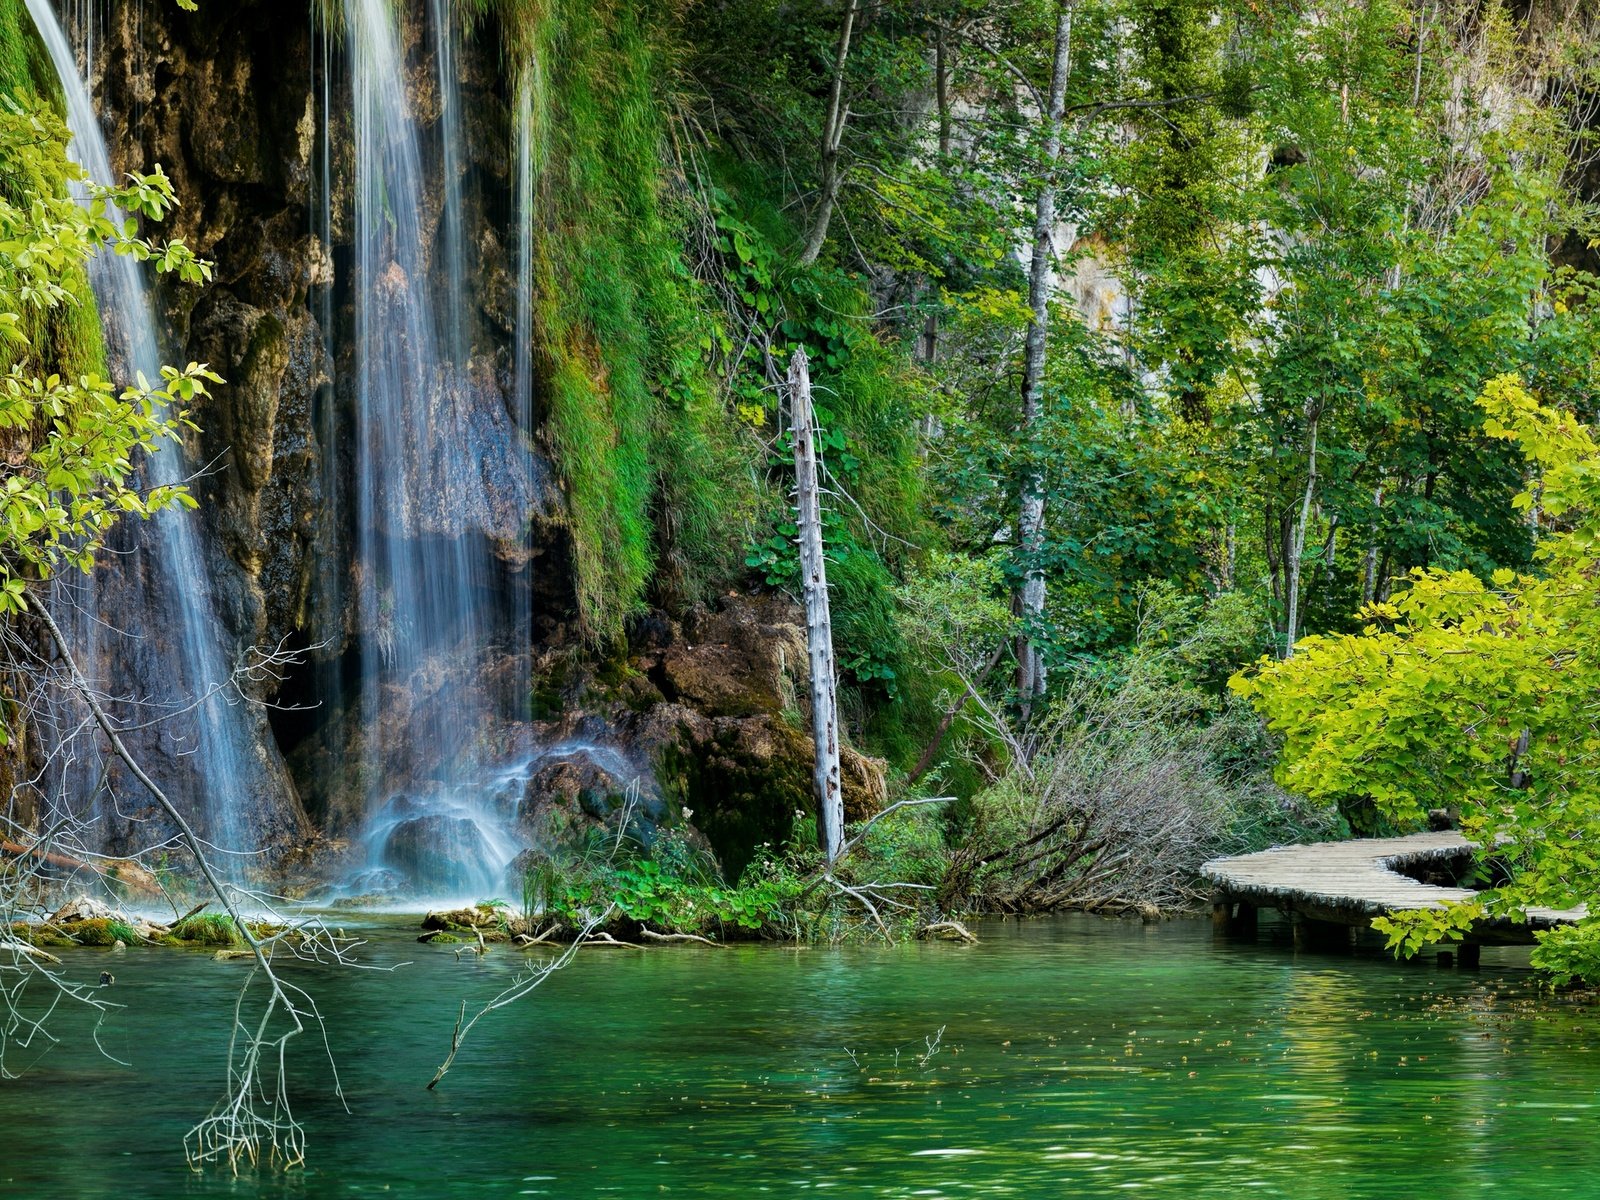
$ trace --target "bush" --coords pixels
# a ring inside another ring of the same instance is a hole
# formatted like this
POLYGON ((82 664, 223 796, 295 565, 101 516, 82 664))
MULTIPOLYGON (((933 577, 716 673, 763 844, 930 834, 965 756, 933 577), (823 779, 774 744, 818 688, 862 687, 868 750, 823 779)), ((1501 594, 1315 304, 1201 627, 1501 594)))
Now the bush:
POLYGON ((1174 682, 1147 657, 1134 656, 1115 677, 1080 675, 1056 704, 1031 767, 1019 766, 973 802, 971 838, 954 858, 941 890, 944 901, 1000 911, 1185 909, 1200 902, 1196 869, 1209 858, 1283 840, 1328 836, 1336 826, 1330 814, 1309 807, 1271 782, 1269 748, 1256 720, 1235 704, 1211 699, 1185 682, 1174 682))
POLYGON ((1533 966, 1547 973, 1555 986, 1561 987, 1577 983, 1600 986, 1600 923, 1590 920, 1571 926, 1565 926, 1535 932, 1537 944, 1530 957, 1533 966))

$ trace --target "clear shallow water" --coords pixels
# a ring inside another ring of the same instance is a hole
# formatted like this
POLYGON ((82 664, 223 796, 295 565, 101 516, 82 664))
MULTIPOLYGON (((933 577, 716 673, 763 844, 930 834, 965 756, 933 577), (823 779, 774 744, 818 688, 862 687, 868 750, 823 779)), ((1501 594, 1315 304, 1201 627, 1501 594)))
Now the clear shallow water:
POLYGON ((1214 943, 1207 923, 1135 924, 1065 917, 1047 922, 987 926, 981 947, 590 951, 527 1002, 482 1021, 437 1093, 424 1086, 446 1050, 457 1005, 498 991, 524 960, 504 947, 460 963, 449 950, 415 945, 408 930, 376 930, 368 960, 412 963, 391 974, 338 972, 312 980, 329 1024, 352 1114, 340 1110, 310 1041, 299 1042, 298 1112, 310 1127, 310 1168, 281 1180, 191 1176, 182 1163, 181 1136, 219 1095, 226 1019, 243 966, 170 951, 82 952, 69 965, 86 973, 114 969, 122 1009, 101 1034, 128 1069, 76 1047, 52 1051, 22 1080, 0 1086, 0 1197, 489 1197, 838 1195, 899 1197, 1282 1196, 1309 1200, 1375 1197, 1600 1197, 1598 1010, 1539 999, 1526 974, 1490 950, 1480 974, 1394 964, 1381 956, 1298 955, 1282 946, 1214 943), (943 1026, 939 1052, 926 1060, 926 1039, 943 1026))

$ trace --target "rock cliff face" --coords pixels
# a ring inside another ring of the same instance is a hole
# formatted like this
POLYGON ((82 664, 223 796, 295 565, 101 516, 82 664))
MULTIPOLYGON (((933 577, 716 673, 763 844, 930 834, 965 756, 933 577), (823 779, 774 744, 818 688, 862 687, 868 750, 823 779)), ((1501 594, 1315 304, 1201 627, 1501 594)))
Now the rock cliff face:
MULTIPOLYGON (((198 409, 190 460, 209 469, 197 480, 215 608, 233 647, 286 646, 302 652, 301 666, 257 680, 258 699, 285 706, 259 725, 262 756, 290 764, 276 837, 298 839, 300 809, 333 838, 354 837, 371 796, 361 778, 349 684, 357 675, 353 516, 345 499, 352 414, 352 143, 342 49, 317 31, 307 6, 240 0, 185 14, 172 5, 112 5, 91 80, 118 168, 165 169, 183 203, 167 228, 216 264, 214 284, 160 290, 174 358, 207 362, 228 381, 198 409)), ((809 810, 809 740, 796 699, 795 671, 804 671, 803 636, 794 611, 777 599, 726 598, 717 607, 638 621, 627 656, 602 667, 578 640, 559 464, 549 461, 536 427, 532 463, 512 451, 524 435, 511 400, 515 317, 508 102, 493 28, 457 47, 464 133, 460 225, 471 271, 456 320, 468 353, 446 379, 420 381, 437 416, 469 432, 446 456, 420 449, 392 469, 411 472, 427 505, 385 536, 464 537, 486 541, 502 571, 482 586, 532 593, 533 645, 504 645, 502 659, 528 658, 537 685, 535 697, 495 695, 496 726, 481 735, 494 752, 526 765, 508 784, 525 838, 548 845, 614 816, 636 778, 634 816, 649 824, 689 817, 736 872, 760 844, 783 839, 795 810, 809 810)), ((408 0, 402 24, 407 84, 431 178, 440 178, 439 95, 423 0, 408 0)), ((856 755, 846 764, 851 808, 861 813, 882 802, 882 767, 856 755)), ((431 191, 421 218, 438 274, 442 187, 431 191)), ((529 674, 489 662, 472 686, 511 691, 529 674)), ((425 703, 434 679, 393 680, 393 705, 425 703)))

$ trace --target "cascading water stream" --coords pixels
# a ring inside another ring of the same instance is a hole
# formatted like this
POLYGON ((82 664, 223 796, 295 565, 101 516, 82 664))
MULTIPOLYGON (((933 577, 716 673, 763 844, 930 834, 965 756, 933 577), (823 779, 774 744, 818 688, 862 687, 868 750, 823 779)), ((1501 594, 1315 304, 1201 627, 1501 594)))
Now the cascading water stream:
POLYGON ((369 866, 401 875, 388 886, 477 897, 497 893, 517 845, 500 789, 493 787, 496 752, 486 743, 495 718, 482 676, 492 647, 507 631, 499 568, 476 514, 496 488, 510 488, 517 523, 526 509, 525 469, 519 466, 522 438, 494 387, 466 359, 464 266, 461 257, 461 137, 453 62, 452 15, 446 0, 432 0, 442 98, 442 210, 434 240, 421 142, 405 86, 405 67, 391 0, 344 0, 354 139, 355 250, 354 511, 355 520, 369 866), (442 263, 442 282, 434 280, 434 246, 442 263))
POLYGON ((446 311, 443 335, 448 356, 457 365, 466 363, 470 350, 466 330, 464 286, 466 272, 463 245, 463 181, 461 103, 455 48, 455 27, 452 0, 428 0, 434 39, 437 84, 439 91, 442 177, 441 200, 441 239, 445 271, 446 311))
MULTIPOLYGON (((121 715, 140 724, 160 718, 159 741, 184 768, 185 778, 162 780, 199 821, 204 834, 217 848, 251 852, 262 845, 263 831, 283 810, 297 808, 259 711, 239 703, 222 631, 213 611, 209 576, 195 516, 174 508, 133 530, 134 548, 87 576, 59 578, 54 602, 67 618, 76 651, 97 684, 127 696, 159 679, 172 687, 172 695, 145 695, 121 715)), ((153 301, 139 263, 127 256, 103 252, 90 262, 90 280, 99 305, 113 377, 158 379, 163 356, 153 301)), ((49 0, 25 0, 59 79, 65 97, 72 154, 95 183, 108 184, 116 180, 86 82, 93 75, 92 10, 85 10, 84 71, 49 0)), ((75 806, 101 790, 101 763, 81 751, 62 786, 75 806)), ((182 449, 172 444, 148 458, 143 469, 150 484, 174 485, 187 478, 182 449)), ((230 855, 218 867, 237 876, 245 862, 230 855)), ((74 719, 64 714, 58 720, 69 733, 74 719)))

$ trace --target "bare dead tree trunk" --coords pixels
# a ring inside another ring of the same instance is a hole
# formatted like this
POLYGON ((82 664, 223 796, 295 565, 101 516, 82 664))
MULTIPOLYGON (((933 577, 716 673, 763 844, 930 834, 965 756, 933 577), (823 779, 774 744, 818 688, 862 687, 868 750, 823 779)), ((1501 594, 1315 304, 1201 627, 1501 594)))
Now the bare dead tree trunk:
MULTIPOLYGON (((1029 299, 1032 316, 1026 337, 1022 403, 1022 436, 1028 442, 1037 428, 1041 415, 1047 346, 1051 264, 1057 209, 1056 169, 1060 158, 1067 81, 1069 73, 1073 7, 1067 2, 1059 7, 1047 113, 1041 185, 1037 196, 1029 277, 1029 299)), ((1024 720, 1030 715, 1033 701, 1044 692, 1045 672, 1039 650, 1029 630, 1042 620, 1046 595, 1045 578, 1037 561, 1042 547, 1044 520, 1044 475, 1031 453, 1023 485, 1018 524, 1018 545, 1025 571, 1015 605, 1023 626, 1017 638, 1017 680, 1020 705, 1024 720)))
POLYGON ((830 864, 839 857, 843 843, 843 810, 837 699, 837 684, 821 524, 817 458, 814 443, 812 396, 807 357, 802 347, 795 349, 788 376, 795 459, 800 556, 806 612, 815 750, 814 782, 819 814, 819 839, 830 864))
POLYGON ((1300 589, 1304 549, 1317 481, 1317 460, 1318 416, 1312 416, 1309 426, 1308 451, 1308 474, 1297 526, 1292 535, 1287 564, 1285 643, 1283 654, 1285 660, 1292 658, 1298 629, 1300 589))
POLYGON ((810 265, 816 261, 825 242, 843 178, 840 161, 840 151, 849 113, 844 97, 846 68, 860 0, 850 0, 843 22, 835 58, 829 100, 824 124, 820 155, 821 183, 819 201, 799 260, 802 265, 810 265))

